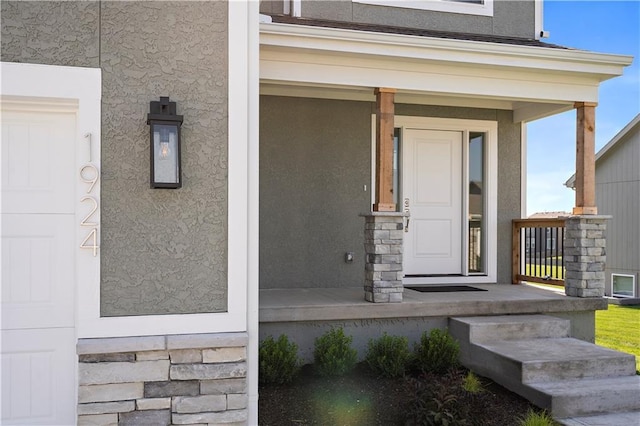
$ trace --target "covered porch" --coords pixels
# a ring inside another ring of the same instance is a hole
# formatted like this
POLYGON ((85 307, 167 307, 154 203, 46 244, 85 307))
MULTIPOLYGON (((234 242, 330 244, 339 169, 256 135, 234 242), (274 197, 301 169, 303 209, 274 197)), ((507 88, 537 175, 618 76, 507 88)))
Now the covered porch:
MULTIPOLYGON (((417 295, 403 287, 409 284, 494 284, 512 281, 512 220, 523 217, 526 180, 526 122, 572 109, 577 110, 576 167, 580 189, 576 194, 574 243, 581 244, 586 229, 599 228, 605 219, 596 216, 593 194, 594 123, 599 83, 620 74, 631 59, 511 39, 450 37, 426 32, 406 34, 382 33, 379 28, 340 28, 337 23, 275 18, 265 19, 260 28, 260 264, 261 318, 274 310, 267 305, 271 294, 283 294, 281 309, 296 317, 297 312, 332 310, 326 307, 298 308, 293 295, 314 304, 316 295, 329 291, 359 301, 355 306, 369 302, 404 302, 400 308, 382 307, 380 312, 413 311, 414 297, 427 301, 449 296, 457 303, 464 297, 478 296, 479 292, 417 295), (440 217, 418 212, 419 197, 427 193, 427 198, 448 197, 456 202, 440 217), (451 252, 448 265, 436 258, 408 269, 408 259, 422 261, 413 246, 451 252), (447 137, 443 157, 433 155, 434 139, 447 137), (480 144, 477 165, 472 165, 474 143, 480 144), (453 224, 446 229, 435 225, 423 225, 428 221, 453 224), (456 164, 439 175, 439 164, 456 164), (417 154, 402 154, 404 142, 417 154)), ((597 272, 585 267, 586 258, 593 255, 576 246, 574 262, 577 274, 567 274, 571 296, 598 297, 597 272)), ((346 310, 367 315, 351 305, 346 310)), ((376 308, 368 314, 377 319, 376 308)))

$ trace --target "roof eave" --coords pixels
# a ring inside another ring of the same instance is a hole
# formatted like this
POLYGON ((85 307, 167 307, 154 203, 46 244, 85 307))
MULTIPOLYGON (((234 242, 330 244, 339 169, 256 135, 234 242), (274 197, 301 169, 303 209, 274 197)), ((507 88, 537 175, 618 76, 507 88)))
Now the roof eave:
POLYGON ((308 49, 330 50, 343 53, 384 55, 408 58, 438 60, 480 65, 534 68, 552 71, 569 72, 592 75, 603 81, 621 75, 625 67, 631 64, 633 56, 592 52, 579 50, 526 46, 470 40, 461 40, 398 34, 391 34, 357 30, 278 23, 260 23, 260 45, 308 49))

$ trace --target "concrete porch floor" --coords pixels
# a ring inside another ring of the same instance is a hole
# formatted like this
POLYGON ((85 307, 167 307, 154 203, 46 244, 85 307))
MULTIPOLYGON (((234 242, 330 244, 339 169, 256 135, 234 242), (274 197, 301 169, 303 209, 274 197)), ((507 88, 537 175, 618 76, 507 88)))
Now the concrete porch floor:
POLYGON ((395 318, 469 316, 488 315, 583 312, 607 309, 607 301, 603 298, 585 298, 569 297, 556 291, 551 291, 524 284, 519 285, 503 284, 473 284, 469 286, 489 290, 484 291, 450 292, 434 292, 426 293, 405 289, 402 303, 372 303, 364 301, 364 291, 362 287, 338 288, 264 289, 259 290, 259 323, 309 321, 320 321, 395 318))

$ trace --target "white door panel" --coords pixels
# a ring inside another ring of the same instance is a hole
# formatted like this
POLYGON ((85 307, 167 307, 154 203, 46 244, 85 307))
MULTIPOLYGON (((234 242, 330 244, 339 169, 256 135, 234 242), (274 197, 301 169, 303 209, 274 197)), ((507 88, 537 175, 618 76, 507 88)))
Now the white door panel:
POLYGON ((74 215, 30 215, 2 214, 2 329, 55 327, 74 327, 74 255, 75 251, 74 236, 74 215))
POLYGON ((75 188, 73 184, 75 180, 75 113, 58 113, 3 111, 2 120, 2 213, 74 213, 75 188))
POLYGON ((1 365, 2 369, 2 425, 68 425, 75 424, 75 373, 77 358, 75 354, 75 334, 72 328, 60 329, 16 330, 4 330, 1 335, 2 343, 1 365))
POLYGON ((403 164, 403 198, 409 199, 410 219, 408 231, 405 235, 404 269, 405 275, 462 274, 462 132, 406 129, 403 135, 402 148, 403 164))

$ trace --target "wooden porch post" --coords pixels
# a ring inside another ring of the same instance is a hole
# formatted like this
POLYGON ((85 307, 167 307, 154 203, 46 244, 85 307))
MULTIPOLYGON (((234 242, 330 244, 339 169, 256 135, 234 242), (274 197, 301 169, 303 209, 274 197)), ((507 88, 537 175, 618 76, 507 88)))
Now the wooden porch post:
POLYGON ((394 127, 394 99, 395 89, 385 88, 375 88, 376 102, 376 186, 375 203, 373 207, 373 211, 384 212, 391 212, 396 211, 396 205, 393 200, 393 149, 394 127))
POLYGON ((596 103, 588 102, 576 102, 574 105, 577 111, 576 161, 576 175, 575 185, 576 197, 575 206, 573 209, 573 215, 597 215, 597 210, 595 199, 595 111, 596 103))

